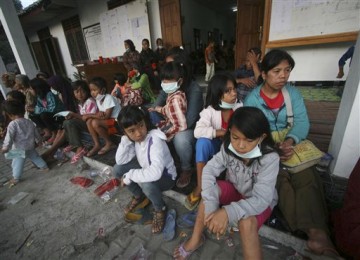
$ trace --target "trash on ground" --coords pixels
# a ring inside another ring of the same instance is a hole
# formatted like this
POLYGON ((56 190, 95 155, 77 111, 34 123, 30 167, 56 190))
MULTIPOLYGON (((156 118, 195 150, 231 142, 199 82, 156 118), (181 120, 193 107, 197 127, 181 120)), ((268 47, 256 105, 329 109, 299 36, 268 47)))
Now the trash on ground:
POLYGON ((8 204, 12 204, 13 205, 17 203, 23 199, 30 194, 26 192, 19 192, 19 193, 12 197, 8 202, 8 204))
POLYGON ((133 251, 135 252, 128 258, 131 260, 143 260, 150 259, 151 255, 151 252, 145 249, 143 245, 141 243, 135 248, 137 249, 133 251))
POLYGON ((107 181, 111 179, 112 177, 112 170, 110 166, 107 166, 103 168, 98 174, 104 181, 107 181))
POLYGON ((74 184, 76 184, 86 188, 91 186, 94 182, 94 181, 90 179, 85 177, 77 176, 78 177, 74 177, 69 180, 74 184))
POLYGON ((279 248, 275 246, 267 244, 263 245, 263 247, 276 250, 279 250, 279 248))
POLYGON ((18 248, 15 252, 17 254, 26 243, 27 241, 30 237, 32 233, 32 231, 31 231, 20 246, 18 248))
POLYGON ((101 195, 101 199, 103 199, 105 203, 106 202, 107 202, 111 200, 115 195, 118 191, 118 187, 114 187, 116 188, 111 189, 113 190, 107 191, 101 195))
POLYGON ((234 245, 234 241, 232 237, 230 236, 226 239, 226 243, 228 247, 233 247, 234 245))

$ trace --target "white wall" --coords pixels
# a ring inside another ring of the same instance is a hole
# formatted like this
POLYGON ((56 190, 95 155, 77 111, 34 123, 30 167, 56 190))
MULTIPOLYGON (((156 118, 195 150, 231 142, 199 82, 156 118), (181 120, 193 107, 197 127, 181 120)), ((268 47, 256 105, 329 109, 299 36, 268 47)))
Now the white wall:
POLYGON ((149 39, 151 44, 151 47, 154 51, 156 48, 156 39, 158 38, 162 38, 161 24, 160 15, 159 4, 159 0, 148 0, 148 11, 149 23, 150 29, 151 39, 149 39))
MULTIPOLYGON (((295 61, 295 68, 292 72, 290 78, 291 81, 329 81, 340 80, 336 78, 338 71, 338 62, 340 58, 347 50, 350 46, 354 45, 354 42, 343 42, 345 43, 322 44, 316 45, 312 45, 296 47, 288 47, 283 49, 289 52, 292 56, 295 61)), ((349 59, 344 68, 345 74, 342 80, 345 80, 349 71, 349 59)))
POLYGON ((194 37, 193 28, 200 29, 200 39, 204 46, 206 46, 208 39, 208 31, 213 31, 214 27, 215 28, 219 29, 220 34, 223 34, 223 40, 230 42, 231 39, 235 39, 235 31, 236 15, 231 13, 231 17, 220 14, 210 9, 205 6, 201 5, 194 1, 180 1, 181 5, 181 16, 185 19, 182 27, 183 42, 187 48, 191 42, 191 50, 194 50, 194 37))
POLYGON ((360 34, 356 45, 350 70, 345 86, 332 137, 329 148, 329 152, 335 157, 330 167, 331 172, 335 175, 348 178, 350 175, 353 168, 357 162, 360 156, 360 101, 359 97, 360 93, 360 51, 360 34))

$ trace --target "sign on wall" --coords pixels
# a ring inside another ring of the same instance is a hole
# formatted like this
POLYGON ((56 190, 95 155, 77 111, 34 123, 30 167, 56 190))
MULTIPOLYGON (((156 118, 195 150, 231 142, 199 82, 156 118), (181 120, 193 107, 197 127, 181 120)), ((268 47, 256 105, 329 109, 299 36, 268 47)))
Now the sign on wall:
POLYGON ((98 59, 99 56, 102 56, 103 46, 102 34, 101 29, 100 23, 98 23, 93 25, 83 28, 83 31, 86 42, 87 47, 90 59, 90 60, 94 60, 98 59))

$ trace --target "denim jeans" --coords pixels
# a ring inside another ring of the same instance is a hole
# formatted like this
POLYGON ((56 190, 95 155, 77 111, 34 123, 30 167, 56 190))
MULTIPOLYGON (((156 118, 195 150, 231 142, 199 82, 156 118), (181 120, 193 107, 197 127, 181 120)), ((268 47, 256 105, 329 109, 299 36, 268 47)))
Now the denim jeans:
POLYGON ((25 153, 25 158, 16 158, 12 160, 12 164, 13 176, 14 179, 19 180, 23 172, 23 170, 26 158, 30 159, 37 167, 41 169, 48 168, 47 164, 46 163, 37 152, 35 149, 31 149, 33 150, 27 150, 25 153))
MULTIPOLYGON (((175 182, 170 175, 163 174, 159 180, 152 182, 148 182, 138 183, 132 182, 127 186, 129 190, 135 197, 139 197, 145 195, 152 203, 156 212, 164 209, 165 203, 162 196, 162 191, 169 190, 174 186, 175 182)), ((135 156, 129 163, 122 165, 115 164, 113 170, 115 177, 120 178, 131 169, 142 169, 137 160, 135 156)))

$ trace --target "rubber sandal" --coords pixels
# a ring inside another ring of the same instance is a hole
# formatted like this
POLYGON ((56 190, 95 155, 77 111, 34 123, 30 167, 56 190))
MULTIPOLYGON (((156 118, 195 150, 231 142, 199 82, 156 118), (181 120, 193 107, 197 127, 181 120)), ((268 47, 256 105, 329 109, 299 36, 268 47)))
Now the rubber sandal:
POLYGON ((65 153, 67 153, 71 151, 75 148, 77 147, 70 145, 69 145, 67 146, 63 149, 64 154, 65 153))
POLYGON ((163 238, 165 241, 169 241, 173 239, 175 235, 175 226, 176 216, 176 212, 174 209, 170 209, 167 213, 165 224, 163 231, 163 238))
POLYGON ((114 178, 104 183, 97 187, 94 191, 95 194, 100 197, 107 191, 109 191, 116 187, 120 185, 120 181, 118 179, 114 178))
POLYGON ((86 148, 83 148, 79 151, 81 152, 76 153, 71 159, 71 164, 74 164, 78 162, 87 152, 86 148))
POLYGON ((90 179, 85 177, 82 177, 78 176, 80 177, 75 177, 70 179, 70 181, 74 184, 76 184, 86 188, 91 186, 94 182, 94 181, 90 179))
POLYGON ((180 228, 186 229, 187 228, 193 228, 193 227, 195 224, 196 219, 197 215, 197 212, 195 211, 191 211, 191 212, 181 215, 177 220, 177 226, 180 228))
POLYGON ((98 147, 97 149, 92 148, 86 155, 88 157, 95 156, 93 155, 97 154, 98 150, 99 151, 98 147))
POLYGON ((191 211, 195 209, 196 209, 200 202, 201 198, 201 196, 196 196, 195 197, 194 192, 192 192, 186 197, 184 205, 187 209, 191 211))
POLYGON ((97 154, 100 155, 106 154, 108 152, 116 148, 116 147, 112 145, 113 146, 109 146, 111 147, 105 149, 105 147, 103 147, 103 148, 99 150, 97 154))
POLYGON ((180 244, 180 246, 175 249, 174 256, 173 254, 174 259, 176 259, 175 252, 178 251, 179 256, 183 258, 183 259, 187 259, 204 244, 205 240, 205 236, 203 234, 202 236, 202 240, 200 244, 194 249, 190 251, 186 251, 184 247, 184 244, 189 240, 187 240, 180 244))
POLYGON ((19 183, 19 180, 15 179, 11 179, 9 182, 9 188, 11 188, 15 186, 19 183))
POLYGON ((179 177, 181 178, 177 179, 176 183, 176 187, 180 188, 184 188, 188 186, 190 184, 191 180, 191 173, 187 174, 186 174, 187 176, 186 175, 186 179, 187 177, 186 182, 182 183, 179 181, 182 180, 181 176, 179 177))

